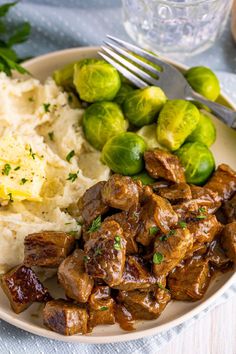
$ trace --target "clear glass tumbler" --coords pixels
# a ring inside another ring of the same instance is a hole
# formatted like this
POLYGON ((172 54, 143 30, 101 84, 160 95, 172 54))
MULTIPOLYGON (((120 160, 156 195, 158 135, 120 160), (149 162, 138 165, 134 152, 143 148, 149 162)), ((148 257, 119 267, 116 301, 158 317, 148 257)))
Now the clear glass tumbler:
POLYGON ((223 29, 227 20, 232 4, 232 0, 123 0, 123 15, 124 25, 129 35, 142 46, 148 49, 157 51, 163 54, 167 54, 171 56, 181 55, 190 56, 202 52, 212 45, 223 29))

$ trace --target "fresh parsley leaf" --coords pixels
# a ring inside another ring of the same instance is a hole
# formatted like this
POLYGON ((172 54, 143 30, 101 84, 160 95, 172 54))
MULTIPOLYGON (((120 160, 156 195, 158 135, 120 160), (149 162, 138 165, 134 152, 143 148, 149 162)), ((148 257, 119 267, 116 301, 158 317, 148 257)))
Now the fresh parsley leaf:
POLYGON ((163 290, 167 290, 166 289, 161 283, 157 283, 158 287, 163 290))
POLYGON ((88 262, 88 261, 90 257, 86 255, 83 257, 83 259, 85 263, 88 262))
POLYGON ((77 235, 77 231, 75 230, 74 230, 67 232, 67 233, 72 236, 76 236, 77 235))
POLYGON ((43 103, 43 107, 45 112, 46 113, 50 112, 50 108, 51 104, 49 103, 43 103))
POLYGON ((108 307, 106 306, 102 306, 101 308, 100 306, 100 311, 104 311, 108 310, 108 307))
POLYGON ((200 220, 201 219, 205 219, 208 217, 205 215, 197 215, 196 218, 200 220))
POLYGON ((72 150, 67 154, 66 159, 69 163, 71 159, 75 154, 75 151, 73 150, 72 150))
POLYGON ((149 230, 149 234, 152 236, 154 236, 158 233, 159 229, 157 226, 152 226, 154 227, 150 227, 149 230))
POLYGON ((163 235, 159 237, 160 241, 166 241, 169 237, 174 235, 176 232, 176 230, 174 229, 172 230, 170 230, 168 234, 164 235, 163 235))
POLYGON ((12 167, 8 164, 5 164, 2 170, 2 175, 4 175, 8 176, 10 172, 11 168, 12 167))
POLYGON ((153 263, 156 264, 161 264, 162 260, 163 262, 164 257, 160 252, 156 252, 155 254, 154 252, 153 259, 153 263))
POLYGON ((206 208, 204 207, 199 207, 198 211, 200 212, 198 213, 206 213, 206 208))
POLYGON ((102 255, 102 250, 99 248, 97 248, 94 253, 95 256, 100 255, 102 255))
POLYGON ((118 234, 117 236, 116 234, 114 244, 114 249, 119 251, 120 249, 121 251, 121 238, 118 234))
POLYGON ((166 236, 168 235, 163 235, 159 237, 159 240, 162 241, 166 241, 168 237, 166 236))
POLYGON ((49 139, 52 141, 54 141, 54 132, 52 131, 48 133, 49 139))
POLYGON ((69 173, 69 175, 67 179, 67 180, 71 180, 69 181, 74 182, 78 177, 78 175, 79 171, 76 173, 69 173))
POLYGON ((27 41, 28 38, 30 34, 31 29, 31 25, 27 22, 23 23, 17 28, 17 29, 13 35, 9 38, 8 43, 7 43, 9 47, 13 46, 13 45, 22 43, 26 41, 27 41))
POLYGON ((94 232, 100 229, 101 225, 101 215, 100 215, 95 219, 94 219, 91 226, 88 230, 89 233, 94 232))
POLYGON ((205 215, 206 213, 206 208, 204 207, 199 207, 198 211, 199 213, 200 214, 195 217, 198 219, 204 219, 208 217, 205 215))
POLYGON ((183 221, 179 221, 179 223, 178 223, 181 228, 184 229, 187 227, 187 223, 183 221))
POLYGON ((19 1, 14 1, 16 2, 7 3, 0 6, 0 17, 3 17, 7 14, 11 7, 15 6, 18 2, 19 1))

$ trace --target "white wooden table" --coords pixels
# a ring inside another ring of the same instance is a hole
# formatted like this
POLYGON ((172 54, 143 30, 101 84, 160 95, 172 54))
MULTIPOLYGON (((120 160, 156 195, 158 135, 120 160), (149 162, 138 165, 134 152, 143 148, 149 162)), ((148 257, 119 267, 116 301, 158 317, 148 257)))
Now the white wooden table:
POLYGON ((184 331, 169 344, 156 353, 161 354, 236 354, 236 295, 226 303, 215 308, 203 318, 199 320, 191 327, 184 331))

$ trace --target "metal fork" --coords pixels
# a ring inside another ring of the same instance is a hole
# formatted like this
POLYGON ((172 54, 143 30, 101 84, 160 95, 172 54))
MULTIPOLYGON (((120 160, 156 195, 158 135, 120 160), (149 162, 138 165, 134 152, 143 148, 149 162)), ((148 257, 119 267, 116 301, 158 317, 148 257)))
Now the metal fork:
POLYGON ((132 44, 126 42, 115 37, 107 35, 108 41, 104 41, 105 45, 101 47, 103 51, 99 51, 99 53, 104 59, 115 67, 119 72, 136 86, 136 87, 143 88, 150 85, 158 86, 163 89, 169 99, 183 99, 200 102, 210 108, 217 117, 231 128, 236 129, 236 112, 222 105, 206 99, 192 89, 182 74, 173 66, 165 61, 154 55, 132 44), (146 59, 160 67, 161 71, 159 71, 152 66, 138 58, 134 54, 146 59), (138 64, 138 68, 134 63, 138 64), (153 74, 156 76, 150 75, 149 73, 153 74))

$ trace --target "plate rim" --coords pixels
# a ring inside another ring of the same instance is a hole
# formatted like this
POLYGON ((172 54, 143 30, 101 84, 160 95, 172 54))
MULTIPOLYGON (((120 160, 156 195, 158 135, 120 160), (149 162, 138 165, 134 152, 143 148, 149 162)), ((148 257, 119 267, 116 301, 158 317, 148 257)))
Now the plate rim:
MULTIPOLYGON (((76 343, 95 344, 116 343, 139 339, 157 334, 170 329, 184 322, 189 319, 191 319, 196 315, 205 309, 225 292, 236 280, 236 272, 233 273, 223 286, 219 289, 206 300, 201 303, 193 309, 189 311, 185 314, 165 324, 142 330, 137 329, 136 331, 130 332, 125 332, 122 334, 107 336, 105 334, 97 336, 85 335, 63 336, 44 327, 39 327, 36 325, 25 322, 18 318, 17 318, 0 308, 0 318, 10 324, 31 333, 45 338, 57 340, 65 342, 76 343)), ((41 55, 27 61, 23 65, 26 69, 30 66, 42 60, 60 56, 65 56, 72 53, 93 52, 97 52, 100 47, 98 46, 89 46, 85 47, 78 47, 60 50, 41 55)), ((169 59, 162 57, 165 60, 183 70, 187 70, 188 66, 169 59)), ((236 105, 223 91, 220 96, 225 99, 229 103, 232 108, 236 110, 236 105)))

